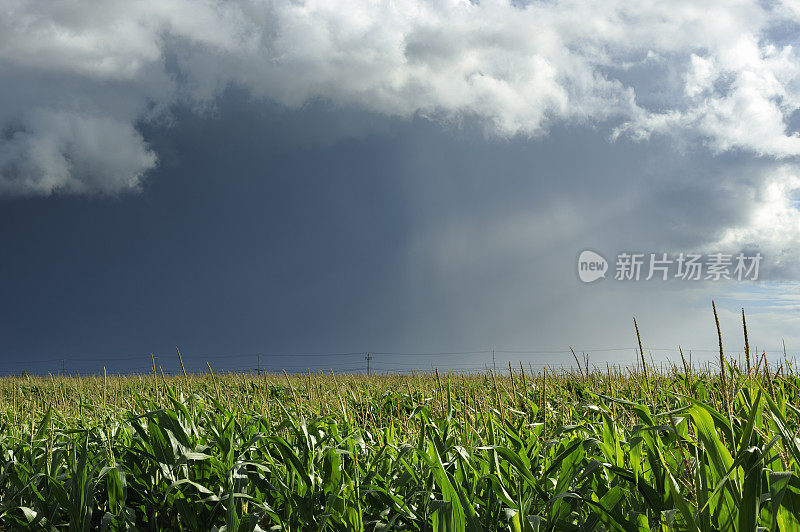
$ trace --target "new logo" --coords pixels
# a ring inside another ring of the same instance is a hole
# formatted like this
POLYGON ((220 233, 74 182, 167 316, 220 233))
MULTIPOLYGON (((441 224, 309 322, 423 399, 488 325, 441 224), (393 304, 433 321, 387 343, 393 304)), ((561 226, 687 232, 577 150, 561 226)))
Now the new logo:
POLYGON ((585 250, 579 254, 578 263, 578 275, 581 281, 585 283, 590 283, 604 277, 608 269, 608 263, 605 258, 595 252, 589 250, 585 250))

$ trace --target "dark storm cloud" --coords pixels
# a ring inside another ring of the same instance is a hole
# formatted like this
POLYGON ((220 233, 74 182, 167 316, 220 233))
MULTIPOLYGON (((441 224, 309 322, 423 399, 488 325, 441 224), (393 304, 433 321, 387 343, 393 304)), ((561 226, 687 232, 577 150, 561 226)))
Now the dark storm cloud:
MULTIPOLYGON (((174 129, 145 131, 149 143, 161 154, 161 165, 140 195, 108 200, 67 198, 6 201, 2 214, 2 245, 11 259, 1 263, 3 300, 20 302, 2 307, 3 352, 38 354, 42 359, 93 357, 112 347, 115 355, 155 352, 168 361, 174 345, 180 345, 189 364, 199 370, 207 357, 221 366, 253 365, 255 357, 228 359, 219 355, 268 352, 356 352, 364 350, 415 352, 508 348, 623 347, 630 344, 630 316, 635 313, 648 331, 649 346, 713 346, 712 330, 695 316, 705 314, 710 297, 731 288, 658 283, 581 285, 574 270, 577 253, 587 247, 609 254, 625 249, 659 252, 706 245, 738 220, 738 200, 718 193, 698 201, 695 188, 669 187, 669 177, 699 165, 709 169, 704 179, 724 182, 728 165, 738 172, 737 160, 669 152, 669 144, 610 142, 605 135, 590 130, 557 128, 550 136, 536 141, 485 139, 481 127, 447 131, 424 120, 400 121, 317 105, 295 112, 253 103, 244 93, 233 91, 221 99, 213 118, 178 110, 174 129), (698 228, 694 234, 664 229, 667 219, 698 228), (664 167, 652 172, 654 158, 664 167), (701 201, 703 210, 686 206, 701 201)), ((333 366, 352 364, 353 356, 264 359, 263 364, 333 366)), ((434 360, 455 366, 485 363, 486 355, 470 355, 457 360, 434 360)), ((144 367, 141 360, 114 362, 103 362, 120 369, 144 367)), ((410 363, 428 365, 429 359, 409 357, 410 363)), ((544 355, 524 355, 540 364, 544 355)), ((627 353, 605 354, 615 360, 627 353)))
MULTIPOLYGON (((611 260, 617 252, 761 251, 765 257, 762 279, 796 280, 800 235, 797 116, 800 59, 780 29, 797 23, 797 12, 784 3, 652 4, 472 3, 170 2, 8 2, 0 10, 0 70, 4 95, 0 107, 0 241, 7 257, 0 261, 0 296, 4 301, 0 323, 0 348, 8 355, 34 353, 42 359, 86 353, 168 353, 178 343, 199 368, 205 355, 267 351, 482 350, 498 347, 628 346, 631 314, 638 315, 651 345, 712 345, 716 338, 705 318, 710 297, 720 298, 727 344, 739 301, 772 298, 770 285, 761 291, 722 283, 579 283, 574 262, 582 249, 598 250, 611 260)), ((753 333, 767 347, 793 322, 794 286, 779 307, 760 304, 753 333)), ((480 365, 486 358, 477 354, 459 362, 480 365)))

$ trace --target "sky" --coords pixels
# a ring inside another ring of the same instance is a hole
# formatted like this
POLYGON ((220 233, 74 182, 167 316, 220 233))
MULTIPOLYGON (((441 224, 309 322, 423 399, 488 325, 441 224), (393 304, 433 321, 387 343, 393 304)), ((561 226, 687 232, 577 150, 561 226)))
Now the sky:
POLYGON ((375 371, 441 368, 478 371, 510 362, 534 369, 572 364, 571 347, 599 366, 636 363, 636 316, 647 358, 679 362, 678 345, 697 362, 715 359, 718 342, 711 302, 716 302, 726 352, 737 358, 744 349, 740 309, 746 309, 750 347, 780 358, 800 350, 800 52, 800 2, 504 2, 173 0, 86 1, 4 0, 0 13, 0 373, 78 371, 85 373, 149 371, 152 353, 166 372, 178 372, 177 346, 189 371, 266 369, 361 371, 368 351, 375 371), (606 261, 604 277, 583 282, 578 258, 588 249, 606 261), (705 269, 699 281, 677 277, 678 257, 698 254, 705 269), (616 279, 625 255, 642 255, 642 278, 616 279), (727 256, 730 279, 705 278, 713 255, 727 256), (761 258, 757 274, 735 277, 738 255, 761 258), (670 260, 668 275, 647 280, 650 259, 670 260))

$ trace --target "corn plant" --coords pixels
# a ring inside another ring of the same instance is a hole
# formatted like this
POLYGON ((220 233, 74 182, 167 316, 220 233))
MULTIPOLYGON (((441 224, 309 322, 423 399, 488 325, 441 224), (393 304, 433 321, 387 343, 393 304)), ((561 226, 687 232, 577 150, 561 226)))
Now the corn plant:
POLYGON ((725 378, 711 368, 655 368, 625 373, 619 368, 569 370, 541 372, 510 371, 503 375, 422 374, 411 376, 312 375, 276 376, 229 375, 25 378, 0 378, 0 527, 10 530, 310 530, 525 531, 800 531, 800 442, 797 438, 799 382, 790 364, 742 369, 724 358, 725 378))

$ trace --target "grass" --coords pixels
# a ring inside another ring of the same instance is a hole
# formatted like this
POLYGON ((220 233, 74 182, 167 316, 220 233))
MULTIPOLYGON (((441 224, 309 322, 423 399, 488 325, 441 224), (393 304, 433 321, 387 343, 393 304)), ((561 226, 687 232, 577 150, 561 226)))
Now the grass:
POLYGON ((85 377, 11 377, 0 379, 0 528, 59 530, 396 530, 627 531, 666 530, 711 531, 800 530, 800 442, 797 438, 800 381, 789 364, 768 367, 763 358, 744 368, 724 358, 725 370, 685 366, 631 371, 612 367, 529 373, 520 368, 500 376, 426 373, 410 376, 319 375, 224 375, 85 377))

